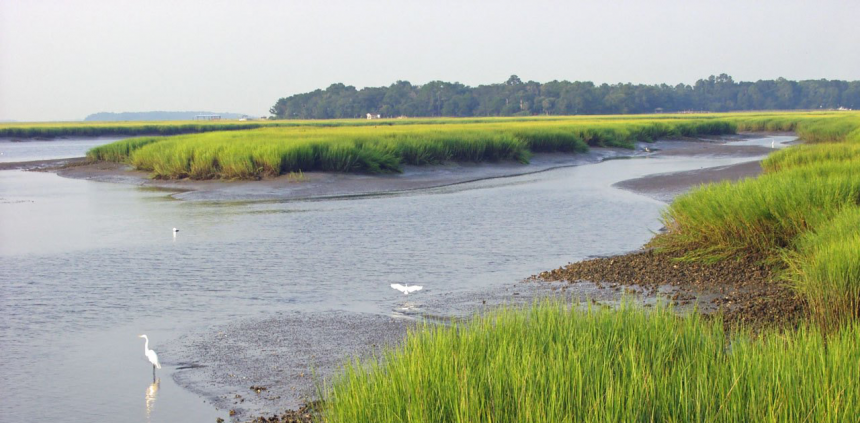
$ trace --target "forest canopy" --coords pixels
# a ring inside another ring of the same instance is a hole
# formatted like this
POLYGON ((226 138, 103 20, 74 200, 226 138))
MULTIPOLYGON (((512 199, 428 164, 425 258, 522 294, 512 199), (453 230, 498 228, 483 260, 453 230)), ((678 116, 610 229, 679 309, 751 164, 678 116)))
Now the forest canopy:
POLYGON ((269 110, 274 117, 284 119, 317 119, 362 118, 369 114, 390 117, 408 116, 415 117, 457 117, 649 113, 695 111, 718 112, 752 110, 778 110, 860 108, 860 81, 822 80, 793 81, 782 78, 752 82, 735 82, 730 75, 722 74, 699 80, 694 84, 652 85, 624 83, 595 85, 591 82, 554 81, 543 83, 532 81, 524 82, 514 74, 503 83, 471 87, 456 82, 432 81, 422 85, 414 85, 407 81, 398 81, 387 87, 368 87, 361 89, 339 83, 333 84, 326 88, 282 98, 269 110))

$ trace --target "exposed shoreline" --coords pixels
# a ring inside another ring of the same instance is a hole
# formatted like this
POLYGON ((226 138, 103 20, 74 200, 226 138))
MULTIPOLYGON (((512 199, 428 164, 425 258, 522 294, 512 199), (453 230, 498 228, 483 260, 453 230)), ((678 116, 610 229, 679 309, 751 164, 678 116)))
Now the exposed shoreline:
MULTIPOLYGON (((709 264, 678 261, 679 254, 657 254, 646 246, 642 250, 623 254, 580 261, 532 276, 531 280, 567 283, 571 290, 584 283, 603 285, 643 293, 647 296, 654 296, 672 286, 671 295, 661 295, 677 306, 697 304, 700 312, 709 315, 722 313, 725 322, 731 325, 740 324, 757 329, 764 327, 790 327, 797 324, 807 305, 785 285, 778 282, 772 268, 756 257, 746 257, 709 264)), ((737 180, 757 176, 762 173, 760 159, 733 165, 706 168, 690 171, 651 175, 619 182, 613 186, 648 196, 669 203, 677 196, 700 184, 737 180)), ((697 147, 666 152, 666 155, 686 155, 696 152, 697 147)), ((702 146, 710 150, 714 146, 702 146)))

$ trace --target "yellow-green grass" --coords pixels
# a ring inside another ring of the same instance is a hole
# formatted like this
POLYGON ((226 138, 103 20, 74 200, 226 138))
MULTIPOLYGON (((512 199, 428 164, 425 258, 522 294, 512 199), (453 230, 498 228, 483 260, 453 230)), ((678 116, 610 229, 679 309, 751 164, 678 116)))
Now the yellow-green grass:
POLYGON ((860 159, 860 142, 844 142, 842 143, 832 143, 804 144, 781 150, 770 155, 762 162, 763 169, 767 172, 775 172, 807 165, 812 165, 824 162, 839 162, 860 159))
POLYGON ((792 250, 786 252, 784 259, 789 270, 787 274, 792 286, 806 299, 813 318, 822 325, 829 328, 839 327, 860 319, 860 207, 844 207, 831 219, 820 224, 814 229, 799 236, 792 250))
MULTIPOLYGON (((248 121, 229 120, 213 121, 148 121, 102 122, 26 122, 0 123, 0 137, 41 137, 119 135, 167 135, 227 130, 238 130, 265 127, 291 127, 300 126, 323 127, 348 126, 384 126, 445 124, 528 122, 545 122, 558 121, 585 124, 596 121, 624 121, 719 120, 730 119, 741 125, 738 130, 749 131, 793 131, 800 120, 840 117, 851 113, 827 111, 823 112, 747 112, 688 114, 544 116, 467 118, 419 118, 368 120, 362 119, 312 120, 270 120, 248 121)), ((803 124, 797 130, 803 133, 803 124)), ((860 132, 854 135, 860 138, 860 132)))
POLYGON ((277 122, 263 121, 168 121, 164 122, 56 122, 34 123, 6 123, 0 124, 0 137, 19 137, 23 138, 73 136, 132 135, 167 135, 216 131, 252 129, 267 125, 277 124, 277 122))
POLYGON ((790 248, 795 238, 818 224, 825 222, 845 207, 856 207, 860 198, 860 160, 824 161, 779 172, 768 173, 757 178, 740 181, 709 184, 677 198, 663 213, 669 233, 656 237, 653 244, 670 250, 686 252, 688 258, 712 260, 729 258, 741 254, 759 257, 778 257, 781 249, 790 248))
POLYGON ((843 113, 826 115, 812 114, 788 114, 750 118, 732 117, 738 128, 750 130, 775 130, 794 129, 811 144, 794 146, 772 155, 761 164, 767 173, 757 178, 731 183, 722 183, 706 185, 678 198, 665 210, 663 219, 670 231, 656 238, 654 244, 665 248, 687 252, 690 258, 725 258, 741 253, 767 257, 777 257, 780 249, 791 248, 794 238, 810 229, 816 224, 826 222, 844 207, 860 205, 860 145, 854 137, 860 130, 860 113, 843 113))
POLYGON ((601 309, 575 310, 554 301, 519 309, 502 309, 453 326, 426 326, 410 333, 400 347, 390 349, 377 359, 350 362, 322 393, 326 400, 323 418, 327 423, 395 422, 855 422, 860 414, 860 326, 854 325, 826 336, 813 325, 786 333, 766 332, 754 338, 745 332, 725 333, 720 321, 707 321, 695 314, 682 318, 663 306, 650 311, 625 305, 616 310, 601 309))
MULTIPOLYGON (((0 123, 0 137, 19 137, 23 138, 73 136, 130 135, 169 135, 231 130, 244 130, 265 127, 327 127, 350 126, 392 126, 409 125, 487 123, 522 122, 542 122, 580 120, 584 121, 596 119, 603 120, 650 120, 656 116, 665 119, 671 119, 673 115, 608 115, 604 116, 546 116, 483 118, 421 118, 368 120, 362 119, 312 120, 270 120, 248 121, 229 120, 213 121, 136 121, 114 122, 28 122, 0 123)), ((696 115, 702 119, 707 119, 709 115, 696 115)))
POLYGON ((591 146, 608 146, 632 148, 635 141, 651 141, 657 138, 733 133, 736 129, 732 122, 711 119, 685 118, 586 118, 572 117, 567 119, 551 118, 469 120, 464 123, 455 119, 418 121, 408 125, 351 125, 346 123, 336 126, 296 126, 173 136, 146 143, 133 139, 94 148, 87 155, 93 160, 126 161, 141 170, 150 171, 155 178, 232 179, 253 179, 301 170, 384 172, 400 171, 402 164, 420 165, 441 163, 448 161, 487 161, 510 160, 525 162, 533 152, 584 152, 591 146))
POLYGON ((785 270, 775 283, 789 283, 807 303, 814 320, 830 330, 854 322, 860 315, 860 178, 860 113, 844 113, 830 116, 809 115, 760 117, 749 121, 737 120, 738 128, 765 130, 794 129, 807 143, 774 153, 762 163, 765 174, 755 179, 706 185, 676 199, 664 212, 663 219, 669 231, 656 237, 651 243, 664 249, 684 252, 688 260, 728 260, 742 256, 754 256, 785 270))

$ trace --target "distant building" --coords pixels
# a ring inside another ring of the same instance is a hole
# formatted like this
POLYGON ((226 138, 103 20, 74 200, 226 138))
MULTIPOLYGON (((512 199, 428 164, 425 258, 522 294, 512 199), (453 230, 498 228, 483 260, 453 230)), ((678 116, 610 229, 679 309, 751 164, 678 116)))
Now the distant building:
POLYGON ((382 115, 378 114, 374 114, 368 113, 366 114, 367 120, 380 119, 382 115))
POLYGON ((216 120, 221 120, 221 115, 209 114, 205 114, 201 115, 196 115, 194 119, 195 120, 211 120, 209 121, 216 120))

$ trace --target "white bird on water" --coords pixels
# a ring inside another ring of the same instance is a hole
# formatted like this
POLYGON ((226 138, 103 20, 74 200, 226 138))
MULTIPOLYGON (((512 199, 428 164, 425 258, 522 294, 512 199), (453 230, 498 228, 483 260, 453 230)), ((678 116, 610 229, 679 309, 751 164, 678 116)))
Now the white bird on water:
POLYGON ((773 148, 771 149, 775 148, 775 140, 772 140, 771 148, 773 148))
POLYGON ((418 291, 424 288, 423 287, 423 286, 412 285, 411 287, 407 285, 409 284, 404 285, 396 284, 391 284, 390 286, 395 289, 402 292, 406 295, 407 295, 411 292, 418 291))
POLYGON ((153 366, 153 379, 155 382, 155 372, 156 368, 161 370, 161 366, 157 355, 155 351, 148 348, 148 338, 146 334, 138 336, 145 339, 144 353, 147 358, 153 366))

